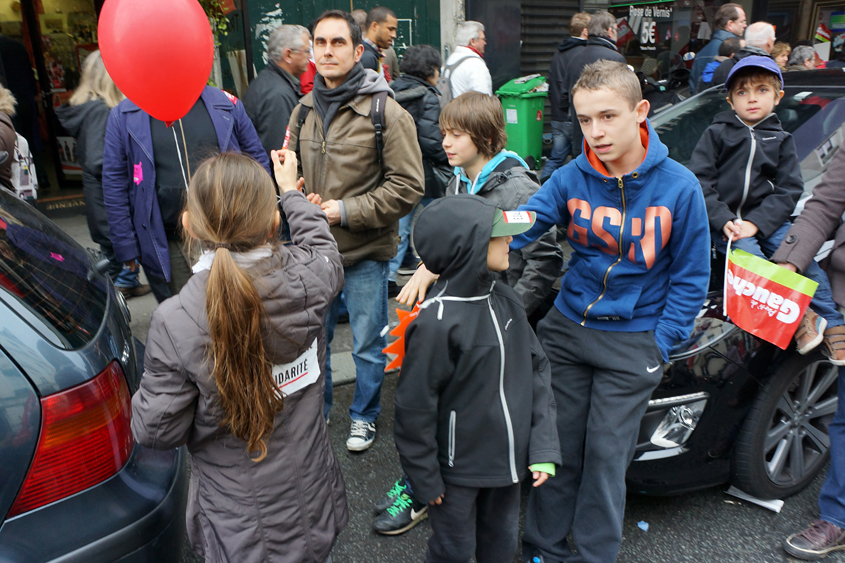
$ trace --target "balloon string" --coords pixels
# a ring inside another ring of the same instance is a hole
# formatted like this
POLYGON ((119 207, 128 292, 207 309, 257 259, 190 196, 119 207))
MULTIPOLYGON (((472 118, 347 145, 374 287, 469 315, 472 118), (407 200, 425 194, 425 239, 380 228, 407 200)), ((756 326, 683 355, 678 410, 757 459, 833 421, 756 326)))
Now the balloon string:
MULTIPOLYGON (((177 151, 177 156, 179 160, 181 170, 186 189, 186 192, 189 191, 188 184, 186 177, 184 168, 181 157, 180 149, 178 145, 178 141, 175 130, 175 127, 171 127, 174 137, 174 142, 176 143, 177 151)), ((187 159, 187 151, 186 153, 186 161, 187 159)), ((184 136, 183 141, 184 143, 184 136)))
POLYGON ((180 118, 179 121, 180 127, 186 159, 185 160, 187 168, 187 174, 190 178, 191 175, 190 164, 187 151, 187 146, 184 133, 184 128, 180 118))

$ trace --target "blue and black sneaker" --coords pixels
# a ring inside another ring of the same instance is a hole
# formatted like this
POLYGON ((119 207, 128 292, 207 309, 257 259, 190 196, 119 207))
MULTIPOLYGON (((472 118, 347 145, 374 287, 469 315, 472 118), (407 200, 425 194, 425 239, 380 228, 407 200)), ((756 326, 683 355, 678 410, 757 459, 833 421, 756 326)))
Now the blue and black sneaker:
POLYGON ((374 507, 377 514, 384 512, 388 508, 392 506, 398 496, 407 489, 407 485, 404 476, 394 483, 393 487, 375 503, 374 507))
POLYGON ((414 499, 403 491, 395 500, 394 503, 376 518, 373 524, 375 530, 381 534, 390 535, 397 535, 403 533, 412 528, 427 517, 427 505, 419 502, 414 499))

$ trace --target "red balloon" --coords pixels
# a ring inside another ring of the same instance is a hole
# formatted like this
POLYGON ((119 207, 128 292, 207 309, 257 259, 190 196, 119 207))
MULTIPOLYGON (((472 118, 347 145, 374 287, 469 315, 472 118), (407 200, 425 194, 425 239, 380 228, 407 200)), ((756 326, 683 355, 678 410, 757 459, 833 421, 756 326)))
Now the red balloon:
POLYGON ((98 26, 100 51, 105 65, 112 79, 125 96, 156 119, 170 123, 186 115, 199 97, 210 76, 214 54, 214 43, 209 21, 197 0, 107 0, 102 8, 98 26))

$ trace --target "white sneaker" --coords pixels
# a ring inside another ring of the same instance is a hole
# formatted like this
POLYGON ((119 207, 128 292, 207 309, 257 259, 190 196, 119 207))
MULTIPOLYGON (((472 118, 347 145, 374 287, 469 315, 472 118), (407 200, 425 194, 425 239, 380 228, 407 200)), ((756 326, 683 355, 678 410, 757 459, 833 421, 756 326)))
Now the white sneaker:
POLYGON ((353 420, 351 426, 350 433, 346 443, 348 451, 363 451, 369 448, 372 444, 375 438, 376 430, 374 423, 358 420, 353 420))

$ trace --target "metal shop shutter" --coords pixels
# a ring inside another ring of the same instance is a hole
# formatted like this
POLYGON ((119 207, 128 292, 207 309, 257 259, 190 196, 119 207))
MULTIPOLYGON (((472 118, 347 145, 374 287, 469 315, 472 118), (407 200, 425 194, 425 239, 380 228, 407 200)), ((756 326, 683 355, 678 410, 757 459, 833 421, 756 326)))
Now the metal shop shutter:
MULTIPOLYGON (((579 11, 579 0, 521 0, 521 37, 520 68, 522 75, 541 74, 547 78, 552 57, 556 50, 558 44, 569 35, 569 23, 572 16, 579 11)), ((547 99, 544 115, 544 131, 549 133, 549 104, 547 99)))

